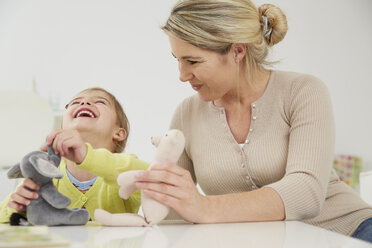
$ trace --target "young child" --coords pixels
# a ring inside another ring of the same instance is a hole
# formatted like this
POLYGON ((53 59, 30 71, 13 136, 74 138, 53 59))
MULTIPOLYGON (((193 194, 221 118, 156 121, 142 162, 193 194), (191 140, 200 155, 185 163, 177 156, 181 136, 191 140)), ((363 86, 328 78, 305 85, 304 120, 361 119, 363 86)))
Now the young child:
MULTIPOLYGON (((140 191, 135 192, 128 200, 124 200, 117 195, 119 187, 116 180, 120 173, 130 170, 144 170, 148 168, 149 163, 139 160, 135 155, 122 153, 125 147, 129 131, 129 125, 127 117, 120 104, 112 94, 101 88, 89 88, 78 93, 66 106, 61 130, 54 130, 47 138, 46 145, 52 145, 56 153, 61 155, 62 159, 59 168, 65 175, 61 180, 53 179, 57 190, 72 200, 69 208, 84 208, 88 210, 93 221, 94 219, 94 210, 98 208, 113 213, 121 213, 126 212, 137 213, 140 205, 140 191)), ((7 223, 12 213, 25 211, 26 206, 30 203, 30 199, 36 199, 39 195, 31 190, 38 190, 39 186, 30 179, 25 179, 17 188, 15 192, 9 195, 0 205, 0 223, 7 223)), ((41 149, 46 151, 46 146, 41 149)))

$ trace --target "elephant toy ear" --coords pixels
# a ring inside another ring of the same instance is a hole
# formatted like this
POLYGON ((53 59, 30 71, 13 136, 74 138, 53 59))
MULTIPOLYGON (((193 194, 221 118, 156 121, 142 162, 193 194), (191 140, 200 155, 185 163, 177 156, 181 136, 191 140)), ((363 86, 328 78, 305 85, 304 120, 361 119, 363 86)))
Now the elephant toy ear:
POLYGON ((61 156, 56 154, 55 153, 53 148, 51 145, 47 147, 49 158, 55 165, 57 168, 59 165, 61 160, 61 156))
POLYGON ((23 176, 20 168, 20 164, 19 163, 10 168, 8 172, 7 171, 7 175, 9 179, 22 178, 23 176))
POLYGON ((34 167, 37 172, 46 177, 51 178, 55 178, 59 179, 63 177, 63 173, 51 162, 47 160, 36 155, 30 157, 29 160, 34 167))

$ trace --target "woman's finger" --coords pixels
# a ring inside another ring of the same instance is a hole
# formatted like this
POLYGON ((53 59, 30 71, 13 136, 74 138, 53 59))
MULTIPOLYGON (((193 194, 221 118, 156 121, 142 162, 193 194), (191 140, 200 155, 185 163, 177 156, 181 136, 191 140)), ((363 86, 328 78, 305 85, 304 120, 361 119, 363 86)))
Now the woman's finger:
POLYGON ((148 190, 167 195, 173 197, 177 199, 181 199, 185 197, 186 195, 184 190, 181 190, 181 188, 176 186, 163 183, 145 182, 136 182, 135 184, 137 188, 139 188, 143 190, 148 190))
POLYGON ((164 163, 157 163, 153 165, 152 166, 150 170, 165 170, 171 172, 180 176, 183 176, 188 173, 188 170, 185 169, 181 167, 176 164, 168 162, 164 163))
POLYGON ((171 208, 175 209, 179 204, 179 199, 178 199, 173 196, 165 194, 159 192, 146 189, 147 190, 143 190, 143 193, 149 197, 171 208))
POLYGON ((150 170, 146 171, 142 171, 136 174, 136 178, 138 181, 153 182, 160 182, 172 185, 176 185, 178 186, 183 183, 182 182, 182 178, 178 175, 168 171, 164 170, 150 170))

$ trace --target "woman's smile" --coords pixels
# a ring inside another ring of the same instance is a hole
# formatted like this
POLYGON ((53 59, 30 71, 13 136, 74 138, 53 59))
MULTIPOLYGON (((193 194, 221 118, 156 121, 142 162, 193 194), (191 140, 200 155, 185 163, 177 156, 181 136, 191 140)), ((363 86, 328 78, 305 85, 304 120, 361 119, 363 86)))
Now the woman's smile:
POLYGON ((196 91, 198 91, 204 86, 201 84, 191 84, 192 88, 196 91))

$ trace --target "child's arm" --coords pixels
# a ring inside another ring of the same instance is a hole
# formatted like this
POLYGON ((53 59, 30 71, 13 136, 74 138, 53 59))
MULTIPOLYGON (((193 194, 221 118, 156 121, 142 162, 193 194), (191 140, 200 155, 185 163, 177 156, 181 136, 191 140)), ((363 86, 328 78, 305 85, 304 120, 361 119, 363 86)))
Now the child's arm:
POLYGON ((135 155, 120 153, 113 153, 105 149, 93 149, 91 145, 85 143, 82 139, 79 133, 75 130, 69 129, 71 130, 55 130, 48 136, 46 145, 52 145, 56 154, 59 154, 67 159, 76 163, 78 168, 83 169, 103 178, 104 178, 105 182, 112 185, 117 185, 117 178, 121 172, 132 170, 146 170, 150 164, 138 159, 135 155))
POLYGON ((103 178, 107 183, 117 185, 117 178, 119 174, 126 171, 135 170, 145 170, 149 167, 149 163, 138 159, 135 155, 131 154, 119 153, 112 153, 105 149, 93 149, 90 144, 86 143, 87 153, 83 162, 77 165, 78 168, 83 169, 103 178))

